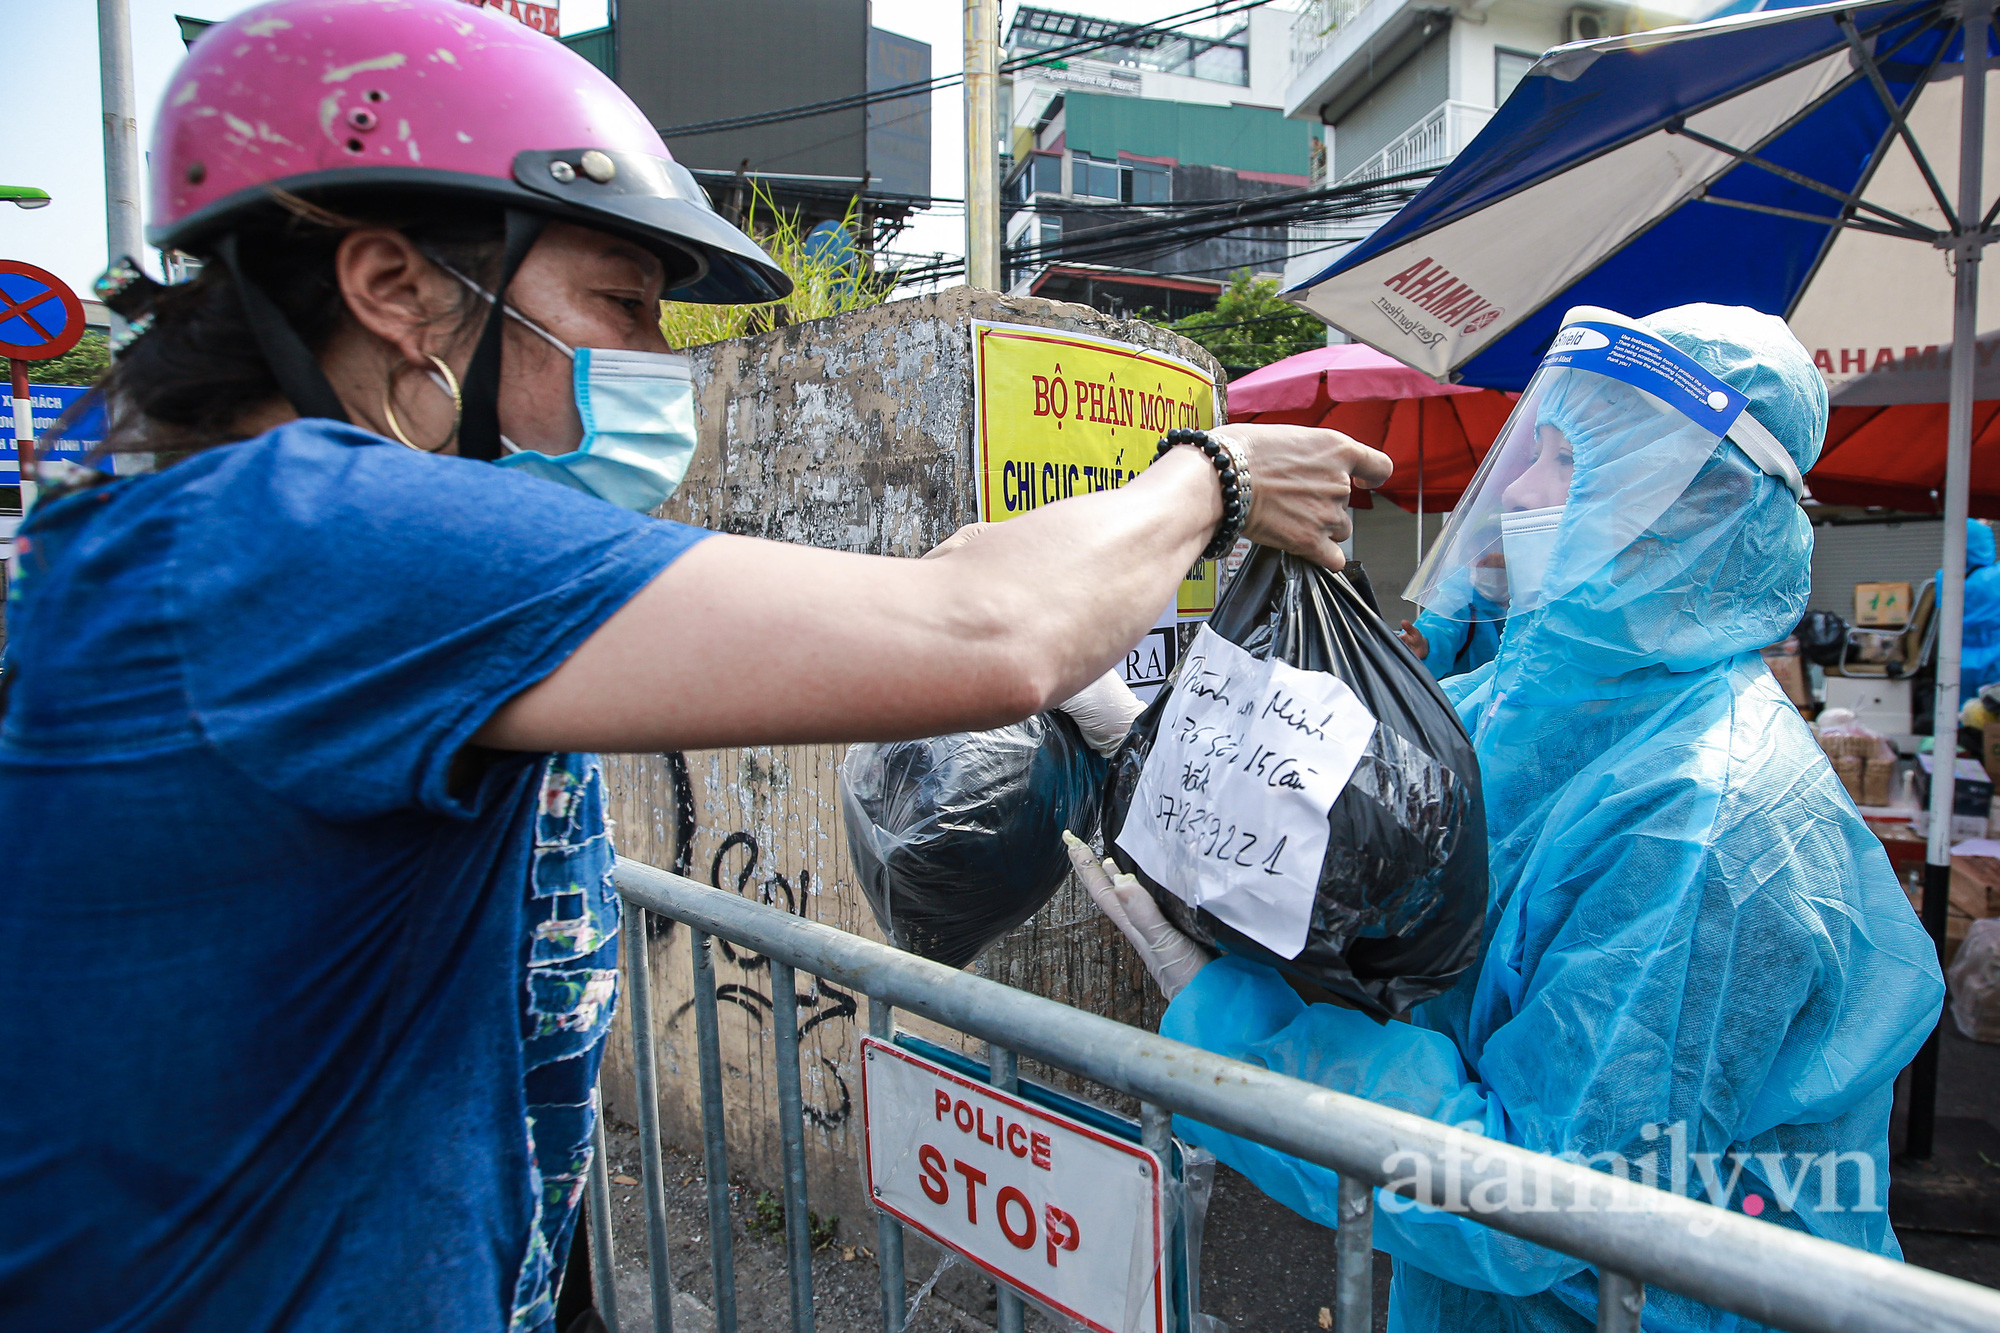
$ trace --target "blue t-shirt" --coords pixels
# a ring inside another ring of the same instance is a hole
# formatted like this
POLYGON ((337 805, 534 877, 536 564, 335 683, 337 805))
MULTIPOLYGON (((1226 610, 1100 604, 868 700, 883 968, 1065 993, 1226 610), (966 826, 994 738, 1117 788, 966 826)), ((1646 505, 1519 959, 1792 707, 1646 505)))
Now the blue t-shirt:
POLYGON ((552 1323, 551 1278, 566 1248, 588 1154, 595 1069, 615 997, 617 907, 595 758, 467 751, 469 739, 505 700, 542 678, 704 532, 632 514, 571 490, 472 461, 419 454, 355 428, 311 420, 40 507, 24 529, 10 628, 10 693, 0 734, 0 907, 11 924, 0 936, 0 1302, 9 1326, 71 1329, 536 1330, 552 1323))

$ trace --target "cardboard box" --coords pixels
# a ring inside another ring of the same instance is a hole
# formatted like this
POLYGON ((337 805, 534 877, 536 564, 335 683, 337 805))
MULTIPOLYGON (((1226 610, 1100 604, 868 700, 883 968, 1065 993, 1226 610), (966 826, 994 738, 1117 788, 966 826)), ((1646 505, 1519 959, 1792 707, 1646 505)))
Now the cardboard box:
POLYGON ((2000 777, 2000 724, 1989 724, 1983 730, 1983 763, 1990 777, 2000 777))
POLYGON ((1821 734, 1818 739, 1820 747, 1831 758, 1849 756, 1865 760, 1878 754, 1886 743, 1880 737, 1872 735, 1837 735, 1821 734))
POLYGON ((1912 585, 1906 581, 1859 583, 1855 586, 1855 614, 1853 623, 1862 626, 1899 626, 1907 623, 1912 603, 1912 585))
MULTIPOLYGON (((1988 822, 1986 818, 1954 814, 1951 821, 1950 837, 1953 845, 1987 836, 1988 822)), ((1928 809, 1921 809, 1911 813, 1910 826, 1920 839, 1927 839, 1930 822, 1928 809)))
MULTIPOLYGON (((1957 759, 1953 792, 1953 818, 1975 818, 1982 831, 1988 821, 1996 785, 1978 762, 1968 759, 1957 759)), ((1934 755, 1918 755, 1918 781, 1920 802, 1928 809, 1930 793, 1930 777, 1933 771, 1934 755)), ((1984 832, 1976 832, 1965 836, 1982 837, 1984 832)))
POLYGON ((1953 855, 1949 897, 1952 910, 1974 920, 2000 916, 2000 858, 1964 855, 1953 855))
POLYGON ((1803 708, 1813 702, 1807 683, 1802 658, 1796 653, 1775 653, 1767 649, 1763 655, 1766 664, 1790 701, 1795 705, 1803 708))
POLYGON ((1865 758, 1862 780, 1863 797, 1857 804, 1873 807, 1887 807, 1891 800, 1892 778, 1897 762, 1892 752, 1889 758, 1873 757, 1865 758))
MULTIPOLYGON (((1949 966, 1974 920, 2000 915, 2000 859, 1972 856, 1953 856, 1949 889, 1945 962, 1949 966)), ((1912 887, 1906 883, 1906 893, 1913 909, 1921 915, 1922 904, 1920 884, 1912 887)))
POLYGON ((1862 786, 1865 762, 1861 757, 1852 755, 1838 755, 1831 758, 1832 765, 1842 785, 1855 804, 1862 804, 1862 786))

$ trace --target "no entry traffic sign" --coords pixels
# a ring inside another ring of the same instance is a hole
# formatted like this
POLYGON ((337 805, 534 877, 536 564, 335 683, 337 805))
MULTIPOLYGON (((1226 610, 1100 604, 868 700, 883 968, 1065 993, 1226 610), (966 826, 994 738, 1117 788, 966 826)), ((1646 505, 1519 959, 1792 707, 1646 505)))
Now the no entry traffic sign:
POLYGON ((14 260, 0 260, 0 355, 19 360, 42 360, 61 356, 75 347, 85 331, 85 316, 80 300, 57 276, 35 266, 14 260))
POLYGON ((974 1082, 898 1046, 869 1037, 863 1039, 863 1099, 868 1180, 873 1203, 992 1274, 1097 1333, 1164 1333, 1168 1320, 1161 1279, 1164 1248, 1160 1161, 1153 1153, 984 1084, 974 1082))

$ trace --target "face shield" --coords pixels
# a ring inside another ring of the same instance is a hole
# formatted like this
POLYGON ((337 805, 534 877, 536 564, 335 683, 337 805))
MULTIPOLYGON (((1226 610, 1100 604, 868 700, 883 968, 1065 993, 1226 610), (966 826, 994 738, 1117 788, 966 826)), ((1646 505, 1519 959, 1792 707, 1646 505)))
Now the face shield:
POLYGON ((1421 564, 1404 597, 1443 617, 1466 621, 1521 614, 1559 598, 1597 575, 1656 524, 1720 447, 1738 446, 1760 468, 1803 498, 1804 484, 1790 454, 1746 410, 1748 399, 1637 322, 1602 308, 1572 308, 1450 521, 1421 564))

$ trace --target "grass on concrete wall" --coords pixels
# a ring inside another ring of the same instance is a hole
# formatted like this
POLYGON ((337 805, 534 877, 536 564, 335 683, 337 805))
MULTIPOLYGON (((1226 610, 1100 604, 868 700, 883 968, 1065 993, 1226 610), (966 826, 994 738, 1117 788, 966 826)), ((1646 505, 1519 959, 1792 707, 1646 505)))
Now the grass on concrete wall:
MULTIPOLYGON (((810 231, 796 214, 779 209, 761 185, 753 188, 752 202, 743 226, 793 280, 794 292, 783 301, 751 305, 709 305, 663 301, 661 327, 668 345, 680 349, 763 332, 782 326, 881 304, 888 296, 893 280, 872 270, 867 255, 853 245, 809 244, 810 231)), ((851 201, 841 224, 849 239, 859 235, 857 200, 851 201)))

